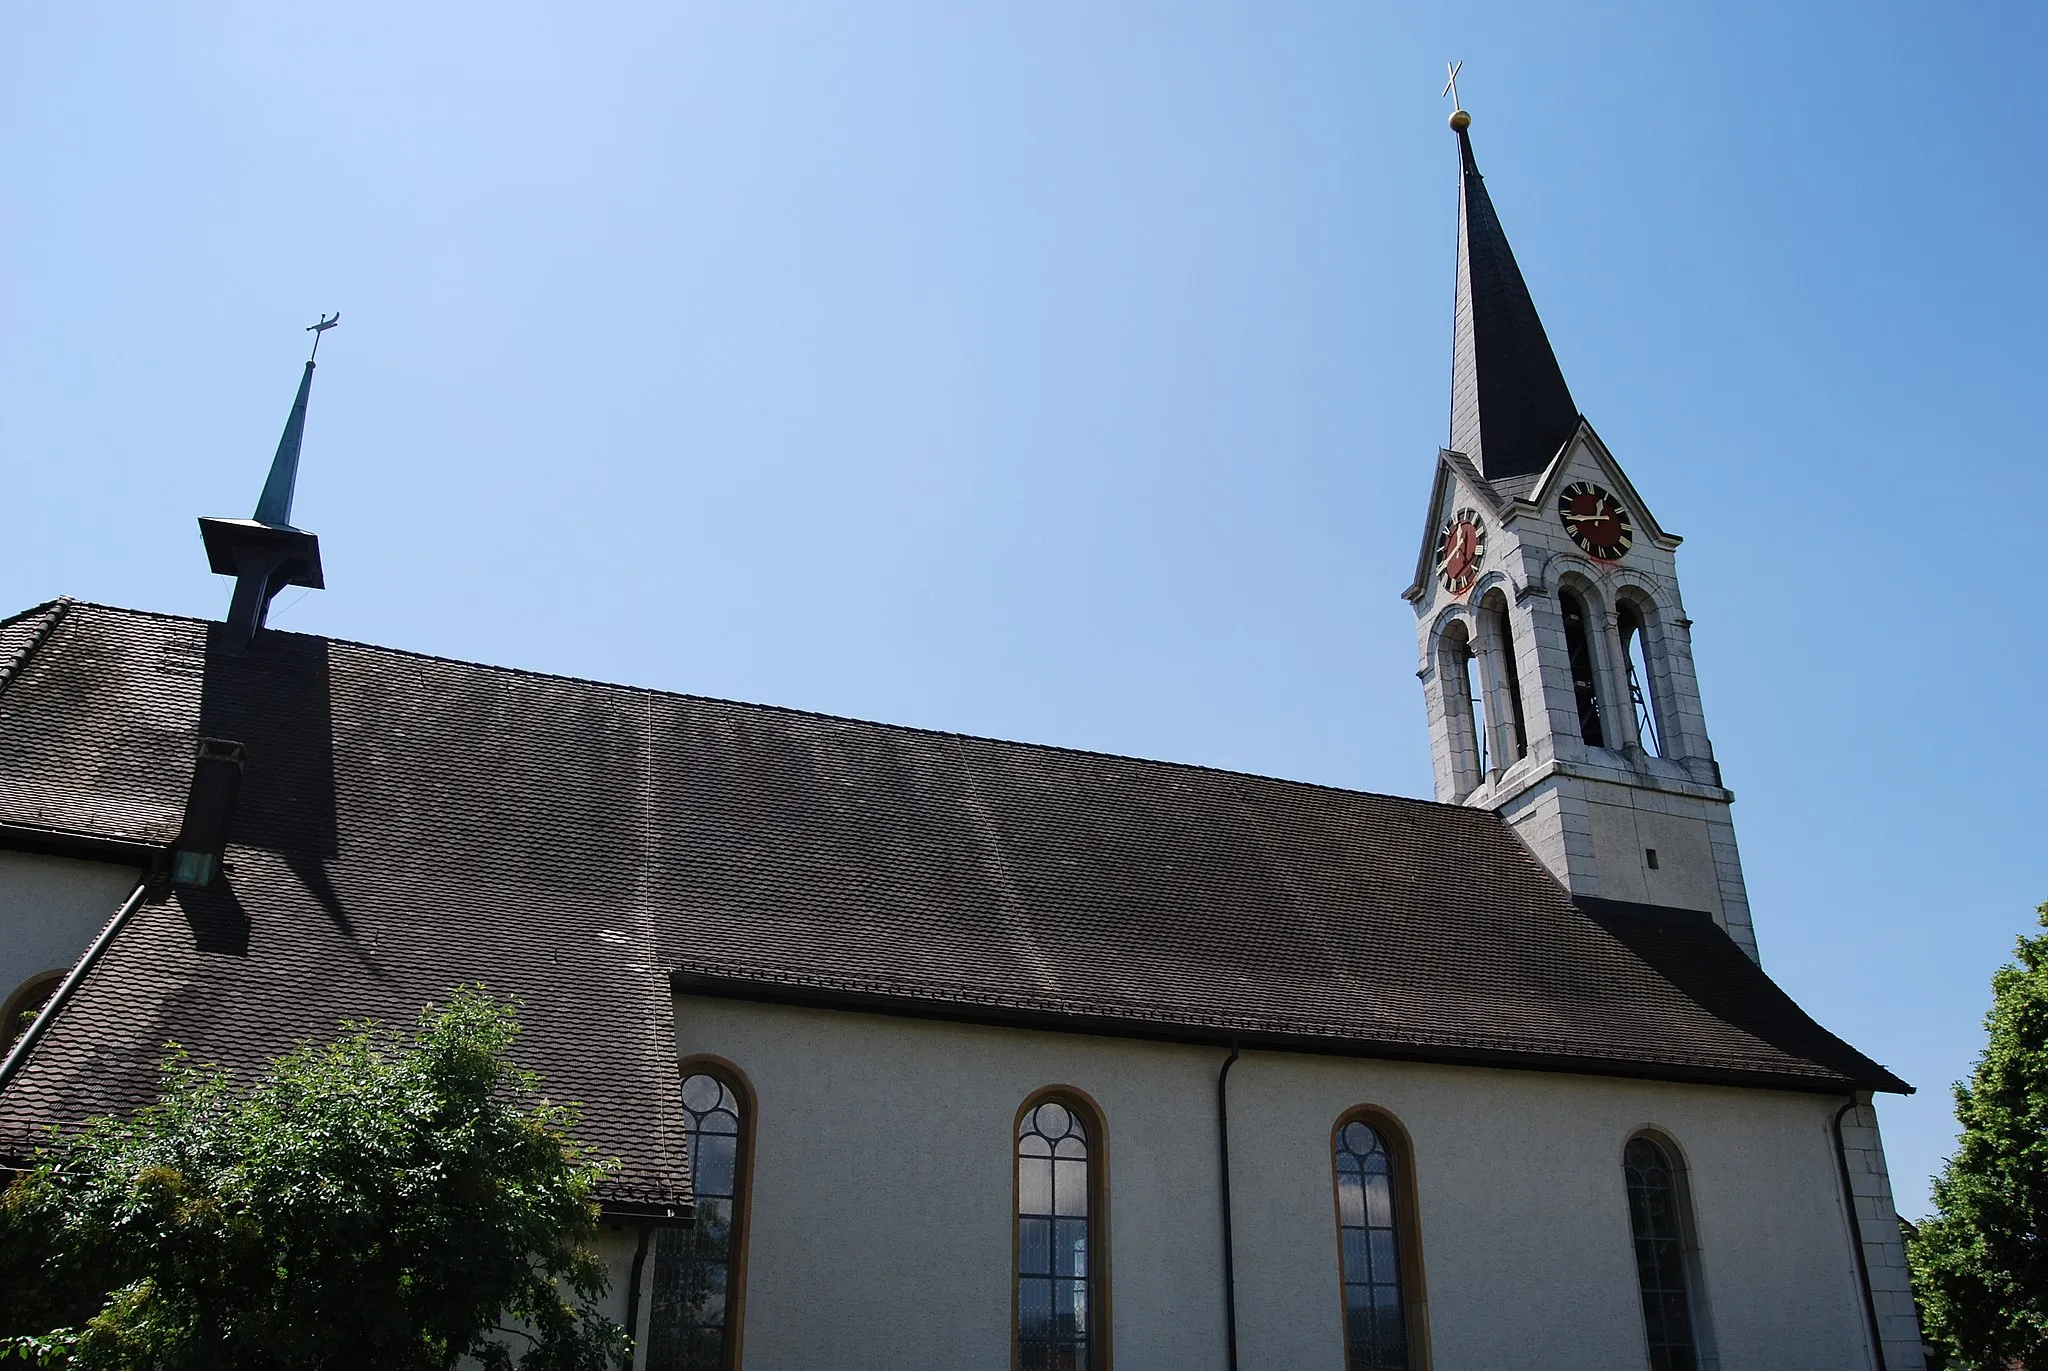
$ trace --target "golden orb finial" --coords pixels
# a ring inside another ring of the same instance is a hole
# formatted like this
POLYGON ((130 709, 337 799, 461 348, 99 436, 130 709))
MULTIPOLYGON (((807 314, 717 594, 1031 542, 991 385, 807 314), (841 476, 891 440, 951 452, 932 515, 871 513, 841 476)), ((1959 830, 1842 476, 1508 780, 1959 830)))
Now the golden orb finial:
POLYGON ((1455 109, 1449 118, 1449 125, 1453 130, 1462 132, 1471 126, 1471 118, 1470 114, 1462 109, 1455 109))

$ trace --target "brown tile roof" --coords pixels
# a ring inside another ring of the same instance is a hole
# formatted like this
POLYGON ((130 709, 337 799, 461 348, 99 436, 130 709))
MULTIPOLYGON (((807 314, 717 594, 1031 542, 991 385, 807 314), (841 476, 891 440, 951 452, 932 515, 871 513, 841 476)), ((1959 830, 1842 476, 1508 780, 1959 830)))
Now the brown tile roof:
POLYGON ((616 1195, 660 1199, 680 1183, 669 987, 1211 1041, 1822 1090, 1905 1087, 1807 1018, 1709 922, 1577 907, 1496 816, 1482 811, 1193 767, 946 734, 468 664, 323 638, 267 631, 244 658, 221 653, 203 622, 76 603, 0 622, 0 823, 159 844, 176 835, 198 735, 239 740, 249 755, 225 888, 144 908, 0 1100, 0 1151, 43 1124, 132 1105, 149 1089, 160 1044, 175 1038, 202 1058, 249 1066, 350 1016, 402 1020, 455 983, 480 980, 528 1001, 524 1054, 556 1096, 583 1102, 590 1139, 626 1164, 616 1195))

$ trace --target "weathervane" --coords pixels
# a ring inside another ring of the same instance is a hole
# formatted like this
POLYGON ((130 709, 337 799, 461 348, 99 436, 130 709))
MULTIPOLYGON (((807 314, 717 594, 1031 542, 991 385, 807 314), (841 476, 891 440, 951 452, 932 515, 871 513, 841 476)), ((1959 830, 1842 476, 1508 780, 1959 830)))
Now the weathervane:
POLYGON ((1457 93, 1456 81, 1462 68, 1462 59, 1455 62, 1446 61, 1448 79, 1442 94, 1453 100, 1454 109, 1450 119, 1451 128, 1461 131, 1468 127, 1471 121, 1470 116, 1462 107, 1462 103, 1457 93))
POLYGON ((316 333, 312 351, 309 357, 309 363, 317 357, 317 348, 322 334, 338 324, 339 316, 338 310, 330 317, 323 317, 314 326, 310 326, 305 330, 316 333))

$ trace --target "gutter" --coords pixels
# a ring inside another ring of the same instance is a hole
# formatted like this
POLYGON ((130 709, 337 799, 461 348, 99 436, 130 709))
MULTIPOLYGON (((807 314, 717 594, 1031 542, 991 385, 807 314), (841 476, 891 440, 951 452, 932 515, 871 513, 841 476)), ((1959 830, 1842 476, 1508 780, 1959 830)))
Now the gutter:
POLYGON ((155 866, 163 857, 164 843, 77 831, 11 821, 0 821, 0 849, 105 862, 149 868, 155 866))
POLYGON ((1834 1071, 1792 1074, 1737 1067, 1591 1057, 1473 1045, 1387 1041, 1235 1026, 1197 1024, 1169 1018, 1134 1018, 1032 1005, 848 988, 830 984, 756 979, 741 975, 672 968, 667 972, 672 993, 748 1002, 835 1009, 900 1017, 1229 1048, 1247 1042, 1260 1050, 1698 1084, 1727 1085, 1836 1096, 1846 1088, 1910 1095, 1915 1089, 1887 1072, 1865 1079, 1834 1071))
POLYGON ((1240 1056, 1239 1048, 1233 1044, 1228 1058, 1223 1063, 1216 1078, 1220 1184, 1222 1215, 1222 1258, 1225 1281, 1225 1311, 1227 1366, 1230 1371, 1239 1371, 1235 1289, 1233 1211, 1231 1199, 1231 1179, 1227 1085, 1229 1072, 1240 1056))
POLYGON ((1861 1230, 1861 1222, 1856 1210, 1856 1200, 1841 1125, 1847 1113, 1863 1102, 1852 1095, 1833 1116, 1830 1126, 1849 1226, 1852 1247, 1876 1371, 1888 1371, 1861 1230))
POLYGON ((0 1093, 4 1091, 25 1064, 29 1054, 46 1033, 60 1011, 74 994, 78 986, 139 908, 151 887, 146 877, 136 887, 80 958, 0 1064, 0 1093))

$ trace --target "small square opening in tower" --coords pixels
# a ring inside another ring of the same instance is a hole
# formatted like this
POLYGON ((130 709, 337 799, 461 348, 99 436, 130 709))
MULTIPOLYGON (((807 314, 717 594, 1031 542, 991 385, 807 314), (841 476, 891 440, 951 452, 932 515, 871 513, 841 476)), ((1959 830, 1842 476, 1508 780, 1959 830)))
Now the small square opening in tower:
POLYGON ((1648 869, 1655 870, 1659 869, 1659 861, 1656 849, 1652 848, 1644 848, 1645 859, 1648 869))

